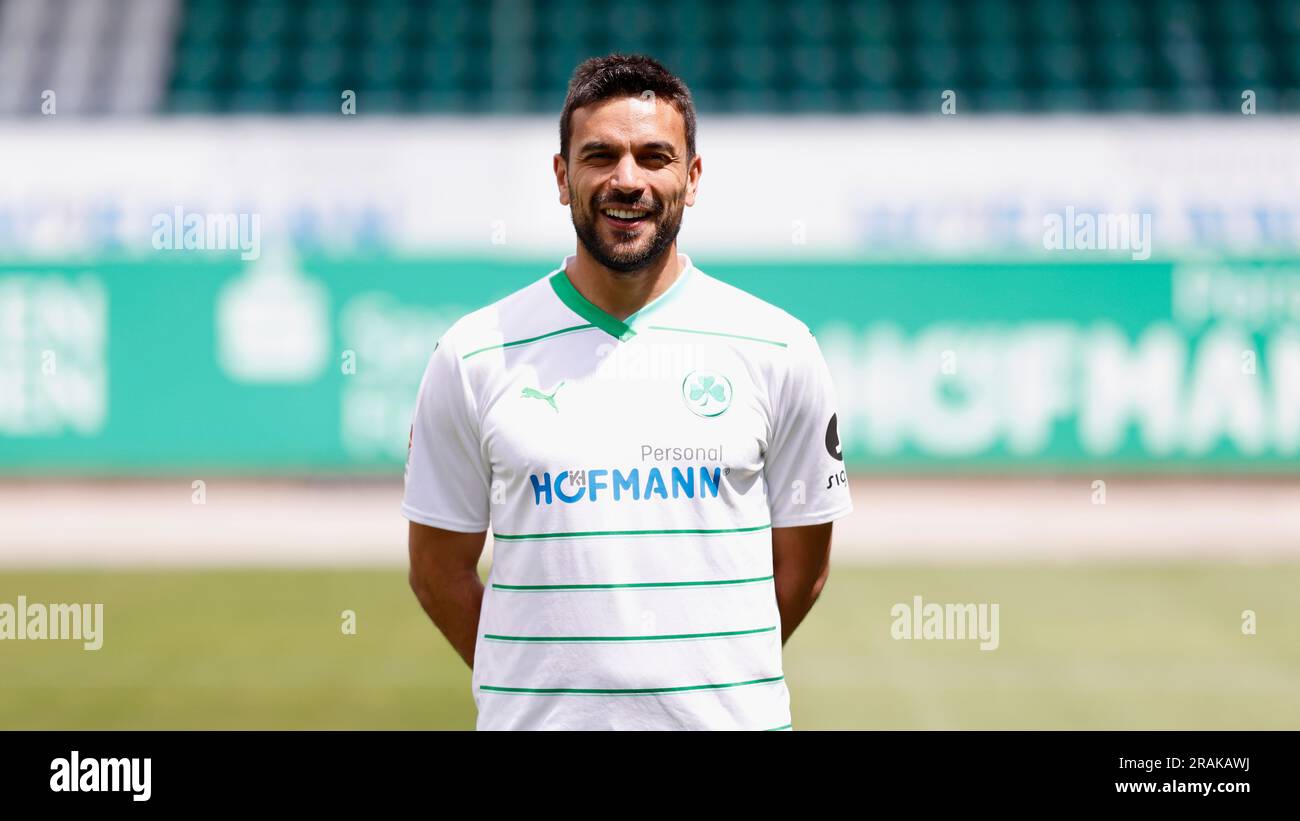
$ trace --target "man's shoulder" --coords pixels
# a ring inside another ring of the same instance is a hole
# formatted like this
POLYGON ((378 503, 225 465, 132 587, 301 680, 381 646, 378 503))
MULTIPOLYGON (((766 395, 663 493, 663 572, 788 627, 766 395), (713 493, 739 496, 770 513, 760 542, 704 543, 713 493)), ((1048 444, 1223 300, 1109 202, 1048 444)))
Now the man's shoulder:
POLYGON ((689 319, 695 322, 709 324, 711 328, 701 329, 774 343, 773 347, 784 349, 801 345, 812 336, 810 328, 801 320, 784 309, 739 287, 697 270, 699 289, 691 307, 689 319))
POLYGON ((491 303, 468 313, 456 320, 442 336, 438 347, 448 346, 462 356, 507 343, 551 332, 563 318, 563 313, 558 310, 550 282, 551 272, 491 303))

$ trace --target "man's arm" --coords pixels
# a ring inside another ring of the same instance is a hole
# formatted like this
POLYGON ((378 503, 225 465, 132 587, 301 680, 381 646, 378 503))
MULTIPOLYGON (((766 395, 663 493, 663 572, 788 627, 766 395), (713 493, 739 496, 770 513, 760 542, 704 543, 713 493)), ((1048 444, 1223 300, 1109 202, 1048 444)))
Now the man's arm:
POLYGON ((479 577, 477 566, 484 547, 486 532, 466 533, 447 530, 410 522, 408 541, 410 560, 409 584, 425 612, 465 661, 472 668, 484 587, 479 577))
POLYGON ((832 523, 805 526, 772 528, 774 579, 777 601, 782 623, 782 644, 786 642, 808 613, 819 596, 828 578, 832 523))

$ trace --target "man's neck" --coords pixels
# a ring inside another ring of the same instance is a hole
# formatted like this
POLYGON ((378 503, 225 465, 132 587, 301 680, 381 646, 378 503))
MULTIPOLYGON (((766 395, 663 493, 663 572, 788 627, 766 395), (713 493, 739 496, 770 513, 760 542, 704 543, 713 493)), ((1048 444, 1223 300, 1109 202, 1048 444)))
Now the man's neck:
POLYGON ((658 258, 642 269, 634 273, 617 272, 599 264, 579 242, 575 257, 566 270, 569 279, 581 295, 602 310, 620 320, 624 320, 667 291, 682 273, 675 242, 658 258))

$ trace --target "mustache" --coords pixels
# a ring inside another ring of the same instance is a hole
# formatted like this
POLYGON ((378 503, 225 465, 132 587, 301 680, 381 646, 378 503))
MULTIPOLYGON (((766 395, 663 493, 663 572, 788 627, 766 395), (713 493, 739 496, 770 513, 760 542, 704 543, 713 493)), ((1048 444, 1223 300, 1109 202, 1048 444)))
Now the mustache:
POLYGON ((602 208, 609 207, 615 207, 634 208, 647 211, 648 216, 658 216, 664 209, 663 204, 655 200, 644 201, 639 197, 621 197, 614 195, 592 199, 592 211, 598 211, 602 208))

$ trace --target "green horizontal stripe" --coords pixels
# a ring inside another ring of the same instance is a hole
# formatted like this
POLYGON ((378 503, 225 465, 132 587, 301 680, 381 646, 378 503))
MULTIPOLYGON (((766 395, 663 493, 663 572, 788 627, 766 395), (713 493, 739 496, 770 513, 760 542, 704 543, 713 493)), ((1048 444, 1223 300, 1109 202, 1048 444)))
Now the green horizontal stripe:
POLYGON ((773 574, 769 576, 740 579, 732 579, 693 581, 598 584, 515 585, 492 583, 494 589, 510 591, 556 591, 579 590, 634 589, 670 588, 675 587, 701 587, 735 585, 763 582, 773 580, 773 574))
POLYGON ((772 677, 739 682, 671 687, 626 689, 564 688, 523 688, 480 685, 480 691, 514 694, 553 695, 649 695, 730 688, 783 681, 783 676, 772 677))
POLYGON ((639 636, 509 636, 493 634, 484 634, 484 638, 488 640, 518 642, 563 643, 603 642, 637 642, 687 640, 734 637, 771 632, 776 630, 775 626, 729 631, 688 634, 674 634, 639 636))
POLYGON ((780 731, 792 729, 792 724, 788 724, 777 727, 769 728, 765 731, 780 731))
POLYGON ((779 341, 749 336, 721 332, 665 326, 651 325, 650 329, 715 336, 760 342, 784 348, 787 347, 787 343, 779 341))
POLYGON ((516 540, 562 538, 577 538, 599 536, 681 535, 706 535, 760 531, 771 528, 771 523, 757 526, 723 529, 620 530, 595 531, 582 531, 524 534, 506 534, 494 533, 494 539, 503 540, 516 540))
POLYGON ((534 337, 487 346, 470 352, 462 356, 462 361, 480 353, 491 350, 507 348, 530 343, 568 333, 595 328, 594 324, 584 324, 569 327, 550 332, 534 337))

